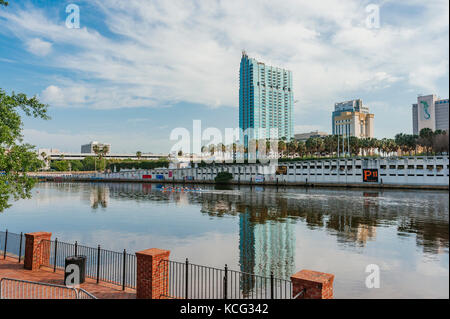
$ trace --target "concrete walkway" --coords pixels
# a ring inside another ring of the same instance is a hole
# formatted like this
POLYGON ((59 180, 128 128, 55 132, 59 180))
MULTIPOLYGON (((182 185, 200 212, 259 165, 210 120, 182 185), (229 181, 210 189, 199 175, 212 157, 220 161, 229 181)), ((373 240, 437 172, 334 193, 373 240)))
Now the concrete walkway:
MULTIPOLYGON (((9 278, 39 282, 61 285, 64 285, 64 273, 60 269, 53 273, 53 269, 47 267, 43 267, 36 271, 25 270, 22 262, 19 264, 17 259, 7 257, 4 260, 2 255, 0 258, 0 278, 9 278)), ((132 299, 136 298, 136 290, 127 288, 124 292, 121 286, 113 285, 105 282, 95 283, 97 281, 86 277, 86 282, 80 285, 82 288, 100 299, 132 299)))

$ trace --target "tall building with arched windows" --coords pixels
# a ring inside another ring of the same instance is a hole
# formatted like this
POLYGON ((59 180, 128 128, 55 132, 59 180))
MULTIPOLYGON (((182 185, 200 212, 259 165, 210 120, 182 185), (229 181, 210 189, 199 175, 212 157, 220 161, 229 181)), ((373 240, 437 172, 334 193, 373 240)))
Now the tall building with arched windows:
POLYGON ((349 136, 355 136, 359 138, 374 137, 374 114, 369 113, 369 108, 363 104, 361 98, 349 101, 336 103, 332 115, 332 135, 349 136))

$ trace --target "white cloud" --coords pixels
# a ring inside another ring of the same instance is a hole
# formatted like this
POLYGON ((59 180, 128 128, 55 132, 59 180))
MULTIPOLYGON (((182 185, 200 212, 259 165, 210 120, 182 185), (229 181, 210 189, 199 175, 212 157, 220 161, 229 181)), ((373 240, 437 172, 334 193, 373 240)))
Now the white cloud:
POLYGON ((45 56, 49 54, 51 52, 52 48, 52 43, 42 40, 38 38, 35 38, 28 40, 26 44, 27 46, 27 50, 32 53, 39 56, 45 56))
POLYGON ((42 102, 47 103, 61 105, 65 104, 63 91, 58 87, 54 85, 49 85, 46 89, 42 91, 41 96, 42 102))
MULTIPOLYGON (((438 81, 448 75, 448 18, 448 1, 414 2, 410 5, 420 6, 420 23, 412 23, 408 19, 408 2, 400 2, 405 12, 390 21, 382 17, 381 29, 366 29, 364 25, 366 16, 365 3, 356 0, 346 1, 328 0, 324 1, 290 0, 274 3, 268 0, 254 1, 153 1, 149 2, 109 0, 92 2, 104 15, 107 31, 88 28, 82 24, 80 29, 68 29, 52 16, 31 7, 26 10, 0 11, 0 17, 6 19, 6 28, 23 41, 36 41, 34 53, 48 54, 54 45, 50 65, 66 69, 74 75, 69 79, 52 80, 41 95, 57 106, 82 106, 94 108, 147 107, 167 106, 181 101, 202 104, 214 107, 238 105, 238 70, 241 50, 246 49, 249 54, 266 63, 288 68, 293 71, 295 100, 302 100, 296 107, 297 114, 305 114, 305 104, 312 110, 329 110, 340 97, 383 89, 399 84, 428 92, 437 92, 441 87, 438 81)), ((83 3, 79 4, 83 16, 83 3)))

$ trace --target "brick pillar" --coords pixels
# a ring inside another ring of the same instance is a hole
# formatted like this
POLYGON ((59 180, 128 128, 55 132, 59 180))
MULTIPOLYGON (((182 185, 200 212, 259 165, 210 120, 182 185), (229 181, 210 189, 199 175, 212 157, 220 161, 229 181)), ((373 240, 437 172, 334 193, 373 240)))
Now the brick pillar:
POLYGON ((50 256, 50 242, 43 242, 43 240, 51 240, 51 232, 36 232, 34 233, 29 233, 25 234, 25 249, 24 268, 30 270, 38 270, 41 265, 48 265, 50 256))
POLYGON ((300 298, 305 299, 333 299, 333 287, 334 275, 310 270, 302 270, 291 276, 291 279, 293 287, 293 297, 295 297, 298 293, 304 289, 306 290, 300 298))
POLYGON ((169 265, 168 263, 170 251, 153 248, 138 252, 136 252, 137 262, 137 276, 136 297, 139 299, 160 299, 169 295, 169 265))

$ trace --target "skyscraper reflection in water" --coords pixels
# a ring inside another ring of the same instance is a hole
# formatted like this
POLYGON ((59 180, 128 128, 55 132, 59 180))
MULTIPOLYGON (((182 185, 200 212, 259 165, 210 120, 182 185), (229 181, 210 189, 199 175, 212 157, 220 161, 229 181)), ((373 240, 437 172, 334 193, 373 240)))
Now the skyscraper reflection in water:
MULTIPOLYGON (((273 272, 274 277, 278 278, 287 279, 294 273, 295 249, 295 239, 294 224, 288 221, 284 223, 280 223, 269 220, 264 220, 258 212, 251 212, 246 208, 246 212, 239 215, 239 245, 240 257, 239 255, 240 270, 245 273, 256 274, 267 277, 273 272)), ((243 276, 241 283, 241 289, 244 295, 249 294, 256 286, 255 278, 251 276, 243 276)))

